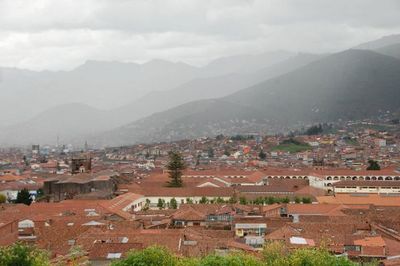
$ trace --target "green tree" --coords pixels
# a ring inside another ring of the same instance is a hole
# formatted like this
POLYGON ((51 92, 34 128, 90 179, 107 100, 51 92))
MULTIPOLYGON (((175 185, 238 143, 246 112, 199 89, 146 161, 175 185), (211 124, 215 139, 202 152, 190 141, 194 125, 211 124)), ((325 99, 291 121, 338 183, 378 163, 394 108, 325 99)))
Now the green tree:
POLYGON ((66 266, 64 265, 73 266, 87 266, 91 265, 89 261, 88 254, 82 247, 83 246, 75 245, 77 246, 72 246, 67 254, 63 256, 57 256, 56 260, 54 264, 56 266, 66 266))
POLYGON ((210 201, 204 196, 203 195, 199 202, 201 204, 206 204, 210 201))
POLYGON ((229 204, 233 204, 237 203, 237 199, 235 195, 231 197, 230 197, 228 201, 229 204))
POLYGON ((186 203, 189 204, 193 204, 193 200, 190 198, 186 198, 186 203))
POLYGON ((302 249, 298 249, 292 252, 289 257, 289 265, 298 266, 308 265, 329 266, 333 265, 348 266, 354 266, 358 264, 352 262, 344 257, 337 257, 330 254, 327 250, 318 248, 310 249, 304 248, 302 249))
POLYGON ((243 205, 247 205, 247 199, 244 197, 240 197, 239 199, 239 203, 243 205))
POLYGON ((272 204, 276 203, 276 201, 274 197, 270 196, 266 198, 266 202, 268 205, 272 205, 272 204))
POLYGON ((289 203, 290 201, 289 197, 286 197, 282 199, 282 203, 289 203))
POLYGON ((129 253, 125 259, 118 261, 112 263, 112 266, 174 266, 178 264, 178 258, 176 257, 164 247, 158 246, 153 246, 143 250, 133 251, 129 253))
POLYGON ((257 205, 263 205, 264 203, 264 199, 261 197, 257 197, 254 201, 253 203, 257 205))
POLYGON ((368 162, 369 166, 368 165, 367 170, 381 170, 381 168, 377 161, 373 160, 369 160, 368 162))
POLYGON ((177 202, 175 198, 172 198, 170 201, 170 206, 169 204, 170 208, 175 209, 177 209, 177 202))
POLYGON ((165 208, 165 200, 164 200, 160 198, 158 200, 157 206, 160 210, 165 208))
POLYGON ((216 199, 216 203, 220 204, 225 203, 225 200, 223 198, 219 197, 216 199))
POLYGON ((12 245, 5 247, 0 247, 0 266, 45 266, 50 265, 49 254, 45 251, 39 249, 32 245, 27 245, 20 243, 16 243, 12 245))
POLYGON ((301 199, 300 198, 296 196, 295 199, 295 203, 300 203, 301 201, 301 199))
POLYGON ((131 251, 126 258, 112 263, 113 266, 153 266, 157 265, 164 266, 267 266, 284 266, 288 265, 293 266, 329 266, 334 265, 353 266, 357 265, 344 257, 337 257, 330 254, 327 250, 320 248, 302 248, 291 251, 281 242, 276 241, 266 244, 263 249, 261 258, 253 255, 240 252, 236 252, 230 253, 224 256, 220 256, 216 254, 211 254, 201 258, 188 258, 176 256, 164 247, 156 246, 150 247, 143 250, 131 251))
POLYGON ((3 203, 5 203, 7 201, 7 197, 3 194, 0 194, 0 204, 3 203))
POLYGON ((147 198, 145 204, 142 209, 144 211, 145 211, 149 210, 151 201, 148 199, 147 198))
POLYGON ((173 151, 169 153, 169 161, 167 165, 167 169, 169 170, 169 174, 170 180, 168 184, 171 187, 182 187, 182 172, 185 168, 185 166, 184 161, 182 156, 179 152, 173 151))
POLYGON ((311 198, 307 197, 303 197, 302 199, 302 203, 307 204, 311 203, 311 198))
POLYGON ((264 245, 262 253, 263 259, 263 261, 265 261, 267 265, 289 265, 287 259, 287 255, 289 254, 289 250, 286 248, 285 244, 279 241, 273 241, 275 242, 271 242, 264 245))
POLYGON ((18 192, 17 196, 16 203, 22 203, 26 205, 30 205, 32 203, 32 199, 30 194, 28 190, 28 189, 25 188, 18 192))
POLYGON ((205 257, 201 259, 200 263, 197 265, 202 266, 261 266, 265 264, 255 256, 239 252, 235 252, 224 256, 219 256, 215 254, 212 254, 205 257))
POLYGON ((258 155, 261 160, 265 160, 267 156, 267 154, 262 150, 261 150, 258 155))

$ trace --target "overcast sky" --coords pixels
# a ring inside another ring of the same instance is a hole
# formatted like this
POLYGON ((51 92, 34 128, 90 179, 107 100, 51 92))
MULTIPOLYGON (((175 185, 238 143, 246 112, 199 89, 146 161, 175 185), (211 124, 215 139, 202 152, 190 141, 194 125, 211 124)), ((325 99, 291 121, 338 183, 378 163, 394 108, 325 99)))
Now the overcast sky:
POLYGON ((313 52, 331 52, 346 48, 387 35, 400 33, 400 1, 396 0, 263 0, 0 0, 0 65, 39 70, 46 69, 56 70, 73 68, 89 59, 143 62, 155 58, 186 62, 191 64, 202 65, 217 57, 245 53, 259 53, 264 51, 283 50, 313 52))

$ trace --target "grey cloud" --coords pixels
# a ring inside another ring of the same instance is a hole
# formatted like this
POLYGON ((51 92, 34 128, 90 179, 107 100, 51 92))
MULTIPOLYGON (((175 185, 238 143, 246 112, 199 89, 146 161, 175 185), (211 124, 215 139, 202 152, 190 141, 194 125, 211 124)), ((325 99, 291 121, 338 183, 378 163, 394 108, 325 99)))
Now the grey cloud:
POLYGON ((354 45, 386 35, 400 32, 400 2, 395 0, 340 0, 336 1, 322 0, 141 0, 102 0, 60 1, 46 0, 40 1, 0 0, 0 65, 22 67, 34 69, 62 69, 71 68, 89 59, 132 61, 143 62, 157 57, 174 61, 183 61, 195 64, 203 64, 214 58, 239 53, 257 53, 265 51, 282 49, 296 51, 330 52, 350 47, 354 45))

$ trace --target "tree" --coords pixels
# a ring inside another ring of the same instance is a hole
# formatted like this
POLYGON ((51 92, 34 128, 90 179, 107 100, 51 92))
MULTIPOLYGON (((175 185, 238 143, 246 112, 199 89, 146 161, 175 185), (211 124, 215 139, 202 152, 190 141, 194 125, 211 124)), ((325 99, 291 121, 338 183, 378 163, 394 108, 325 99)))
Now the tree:
POLYGON ((261 160, 265 160, 267 155, 266 154, 262 149, 259 153, 259 155, 258 155, 261 160))
POLYGON ((224 152, 225 157, 226 156, 230 156, 230 153, 228 149, 225 149, 224 152))
POLYGON ((254 204, 259 205, 263 205, 264 204, 264 200, 263 197, 257 197, 253 202, 254 204))
POLYGON ((291 200, 287 197, 285 197, 284 199, 283 197, 282 203, 289 203, 290 201, 291 200))
POLYGON ((201 204, 207 204, 209 202, 207 198, 204 196, 203 195, 199 202, 201 204))
POLYGON ((214 254, 209 255, 201 259, 200 263, 196 264, 198 265, 205 266, 260 266, 264 265, 260 259, 255 256, 250 255, 242 252, 233 252, 225 256, 221 256, 214 254))
POLYGON ((174 266, 178 264, 178 258, 176 257, 169 251, 164 247, 158 246, 154 246, 141 250, 133 251, 129 253, 125 259, 118 261, 112 263, 113 266, 140 266, 144 265, 149 266, 174 266))
POLYGON ((247 205, 247 199, 244 197, 240 197, 239 199, 239 203, 243 205, 247 205))
POLYGON ((276 241, 267 243, 262 250, 262 257, 240 252, 231 252, 223 256, 218 255, 214 253, 205 257, 189 258, 175 255, 170 251, 164 247, 158 246, 154 246, 141 250, 130 251, 125 259, 114 261, 111 266, 141 266, 145 265, 152 266, 212 266, 264 266, 266 265, 277 266, 289 265, 294 266, 329 266, 333 265, 354 266, 358 264, 352 262, 345 257, 337 257, 330 254, 325 248, 300 248, 293 250, 288 249, 283 242, 276 241))
POLYGON ((224 139, 224 135, 222 134, 218 134, 220 135, 217 135, 215 139, 219 141, 224 139))
POLYGON ((296 196, 295 199, 295 203, 300 203, 301 201, 301 199, 300 198, 296 196))
POLYGON ((23 159, 23 160, 25 164, 25 166, 29 166, 30 163, 29 162, 26 156, 24 154, 23 159))
POLYGON ((290 138, 288 139, 283 140, 281 144, 286 145, 284 144, 289 144, 300 145, 305 144, 293 138, 290 138))
POLYGON ((146 199, 146 202, 142 209, 144 211, 145 211, 149 210, 151 201, 148 199, 146 199))
POLYGON ((235 195, 234 196, 229 198, 228 203, 231 204, 236 204, 237 203, 237 199, 235 195))
POLYGON ((353 266, 358 265, 343 257, 337 257, 332 255, 325 249, 320 248, 316 248, 312 249, 303 248, 299 249, 293 251, 288 257, 289 261, 288 265, 300 266, 303 265, 314 265, 327 266, 334 265, 349 266, 353 266))
POLYGON ((377 161, 371 159, 371 160, 368 161, 369 165, 367 168, 367 170, 380 170, 381 168, 377 161))
POLYGON ((303 197, 302 199, 302 203, 306 204, 310 204, 311 202, 311 198, 307 197, 303 197))
POLYGON ((22 203, 26 205, 30 205, 32 203, 32 199, 30 194, 28 190, 25 188, 18 192, 17 196, 16 203, 22 203))
POLYGON ((42 188, 41 188, 37 190, 36 199, 36 201, 39 199, 44 197, 44 192, 42 188))
POLYGON ((75 245, 77 246, 72 246, 69 251, 66 255, 62 256, 59 255, 56 259, 55 265, 58 266, 63 266, 67 265, 76 266, 86 266, 91 265, 88 258, 88 252, 85 251, 82 247, 83 246, 75 245))
POLYGON ((175 209, 177 209, 177 202, 175 198, 172 198, 170 201, 170 206, 169 204, 170 208, 175 209))
POLYGON ((193 200, 190 198, 186 198, 186 203, 189 204, 193 204, 193 200))
POLYGON ((263 258, 267 265, 289 265, 287 260, 287 256, 289 252, 290 251, 286 248, 285 244, 279 241, 274 241, 276 242, 272 242, 265 244, 262 253, 263 258))
POLYGON ((160 210, 165 208, 165 200, 164 200, 160 198, 158 200, 157 206, 160 210))
POLYGON ((266 198, 265 201, 268 205, 271 205, 275 203, 276 202, 274 197, 270 196, 266 198))
POLYGON ((3 203, 5 203, 7 200, 6 196, 4 194, 0 194, 0 204, 3 203))
POLYGON ((212 147, 211 146, 208 150, 208 157, 210 158, 214 158, 214 151, 212 147))
POLYGON ((169 186, 172 187, 182 187, 182 172, 185 168, 184 160, 183 160, 182 156, 179 152, 173 151, 169 153, 169 161, 167 165, 167 169, 169 170, 169 176, 171 180, 170 179, 169 186))
POLYGON ((291 251, 282 243, 277 241, 275 242, 270 242, 265 245, 262 252, 263 256, 263 261, 268 265, 278 266, 285 265, 300 266, 307 265, 312 266, 316 265, 320 266, 340 265, 347 266, 353 266, 358 265, 343 257, 337 257, 329 253, 326 249, 320 248, 301 248, 291 251))
POLYGON ((323 128, 321 124, 317 125, 312 126, 306 130, 305 134, 308 135, 318 135, 322 133, 323 132, 323 128))
POLYGON ((45 251, 39 249, 32 245, 27 245, 17 242, 10 246, 4 247, 0 247, 0 266, 12 266, 16 265, 21 266, 45 266, 50 265, 49 254, 45 251))
POLYGON ((220 204, 225 203, 224 199, 220 197, 219 196, 216 200, 216 203, 220 204))

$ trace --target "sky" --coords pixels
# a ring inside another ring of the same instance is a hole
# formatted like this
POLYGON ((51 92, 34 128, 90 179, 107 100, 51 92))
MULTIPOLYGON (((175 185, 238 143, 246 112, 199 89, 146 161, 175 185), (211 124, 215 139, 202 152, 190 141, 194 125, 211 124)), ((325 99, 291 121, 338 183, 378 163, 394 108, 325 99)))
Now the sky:
POLYGON ((240 54, 255 54, 269 51, 282 50, 297 52, 333 52, 349 48, 363 42, 377 39, 383 36, 400 33, 400 1, 395 0, 220 0, 0 0, 0 66, 23 68, 34 70, 70 70, 88 60, 98 60, 132 62, 144 62, 157 58, 176 62, 180 61, 195 65, 203 65, 218 57, 240 54))

